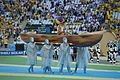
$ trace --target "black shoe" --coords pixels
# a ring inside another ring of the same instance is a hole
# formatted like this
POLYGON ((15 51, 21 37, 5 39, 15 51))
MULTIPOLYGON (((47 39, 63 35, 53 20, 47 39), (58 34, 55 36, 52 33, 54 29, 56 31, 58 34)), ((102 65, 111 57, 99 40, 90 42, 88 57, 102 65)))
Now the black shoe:
POLYGON ((99 64, 99 61, 96 62, 99 64))
POLYGON ((116 62, 113 62, 113 64, 116 64, 116 62))

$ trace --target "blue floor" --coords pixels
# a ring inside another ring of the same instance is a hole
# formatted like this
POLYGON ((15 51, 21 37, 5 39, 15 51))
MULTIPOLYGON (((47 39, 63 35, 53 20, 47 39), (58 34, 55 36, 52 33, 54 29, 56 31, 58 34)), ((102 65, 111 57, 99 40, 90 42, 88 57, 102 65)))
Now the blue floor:
MULTIPOLYGON (((40 69, 42 68, 34 68, 34 70, 33 74, 47 74, 54 75, 69 76, 74 76, 89 77, 104 78, 113 78, 120 79, 120 72, 112 72, 108 71, 110 72, 103 71, 99 71, 87 70, 87 73, 85 74, 84 75, 83 70, 78 70, 77 73, 73 74, 69 74, 66 69, 65 71, 64 69, 64 73, 62 74, 61 75, 58 71, 60 70, 56 69, 53 69, 54 73, 55 74, 46 73, 42 73, 44 72, 40 69)), ((27 68, 25 67, 20 67, 6 66, 0 66, 0 73, 4 72, 5 74, 5 72, 10 73, 22 73, 20 74, 24 73, 27 74, 31 74, 33 73, 28 73, 27 68)))

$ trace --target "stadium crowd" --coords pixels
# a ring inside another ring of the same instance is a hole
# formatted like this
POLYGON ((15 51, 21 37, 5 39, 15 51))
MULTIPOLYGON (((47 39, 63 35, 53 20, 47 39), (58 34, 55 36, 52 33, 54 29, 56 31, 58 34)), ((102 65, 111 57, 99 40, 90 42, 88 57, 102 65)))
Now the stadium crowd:
MULTIPOLYGON (((109 30, 113 29, 119 32, 120 24, 111 24, 107 22, 107 19, 110 19, 111 17, 107 11, 111 9, 112 11, 112 8, 108 8, 108 6, 103 4, 107 3, 103 1, 105 0, 89 0, 85 1, 75 0, 0 0, 0 46, 3 47, 7 48, 10 43, 14 43, 17 42, 17 39, 20 33, 23 31, 24 27, 20 25, 25 21, 26 21, 32 25, 32 23, 35 24, 41 24, 39 23, 46 24, 52 24, 52 28, 58 32, 67 32, 71 34, 77 34, 82 31, 89 32, 99 31, 104 30, 109 30)), ((118 33, 118 37, 120 36, 118 33)), ((99 60, 98 61, 99 63, 99 60)))

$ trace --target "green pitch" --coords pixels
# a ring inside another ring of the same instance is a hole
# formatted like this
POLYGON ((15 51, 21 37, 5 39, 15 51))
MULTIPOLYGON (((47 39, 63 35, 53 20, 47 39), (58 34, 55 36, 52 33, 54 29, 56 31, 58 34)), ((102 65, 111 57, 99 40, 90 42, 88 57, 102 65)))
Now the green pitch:
POLYGON ((0 76, 0 79, 3 80, 88 80, 86 79, 72 79, 60 78, 51 78, 39 77, 29 77, 17 76, 0 76))
MULTIPOLYGON (((0 64, 10 64, 23 65, 27 65, 27 58, 26 57, 12 56, 0 56, 0 64)), ((91 63, 88 65, 88 69, 92 69, 103 70, 111 70, 120 71, 120 66, 112 65, 108 66, 110 65, 106 65, 92 64, 91 63)), ((37 65, 35 66, 41 66, 41 60, 37 60, 37 65)), ((58 63, 55 61, 53 65, 53 67, 58 67, 58 63)), ((72 63, 72 68, 75 68, 75 63, 72 63)))
MULTIPOLYGON (((74 79, 70 78, 72 79, 68 78, 61 78, 57 77, 59 78, 49 77, 51 78, 47 77, 42 77, 28 76, 16 76, 12 75, 14 76, 4 75, 0 75, 0 80, 87 80, 90 78, 80 79, 82 78, 78 79, 76 79, 72 78, 74 79)), ((22 57, 24 56, 0 56, 0 65, 5 65, 3 64, 7 65, 5 64, 10 65, 17 65, 26 66, 27 64, 27 60, 26 56, 22 57)), ((101 70, 116 71, 120 71, 120 65, 115 65, 107 64, 103 65, 105 64, 100 65, 102 64, 95 64, 89 63, 88 68, 88 69, 101 70)), ((38 58, 36 67, 37 66, 41 66, 41 60, 39 56, 38 58)), ((54 61, 53 67, 55 67, 60 68, 58 66, 58 62, 56 61, 54 61)), ((72 67, 74 70, 75 67, 75 63, 72 63, 72 67)))

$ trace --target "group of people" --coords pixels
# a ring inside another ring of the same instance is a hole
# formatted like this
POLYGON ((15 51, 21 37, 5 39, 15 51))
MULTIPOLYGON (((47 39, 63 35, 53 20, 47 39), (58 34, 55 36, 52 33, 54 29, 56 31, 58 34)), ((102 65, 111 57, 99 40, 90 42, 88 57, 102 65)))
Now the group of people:
MULTIPOLYGON (((59 50, 58 63, 60 67, 59 70, 60 73, 63 73, 63 68, 66 67, 67 67, 67 69, 70 74, 75 73, 76 73, 76 72, 79 67, 82 68, 83 68, 85 74, 86 72, 87 64, 89 59, 89 55, 88 48, 86 47, 78 47, 77 54, 76 66, 74 71, 71 70, 71 63, 72 61, 70 51, 70 47, 68 43, 68 41, 66 37, 63 38, 63 43, 61 43, 61 44, 59 48, 60 48, 59 50)), ((45 42, 43 46, 40 51, 40 55, 42 58, 42 63, 41 65, 44 73, 48 72, 46 71, 53 73, 55 72, 53 72, 51 66, 52 68, 53 58, 54 51, 53 50, 53 46, 49 41, 48 39, 45 39, 45 42)), ((28 72, 33 72, 33 67, 36 63, 37 59, 37 54, 35 52, 35 44, 37 43, 34 43, 34 39, 32 36, 30 39, 30 43, 28 43, 27 54, 28 58, 28 62, 30 66, 28 69, 28 72)))
POLYGON ((90 59, 91 63, 92 61, 93 63, 94 53, 96 53, 97 61, 98 64, 100 60, 101 49, 100 51, 100 43, 98 43, 94 46, 89 47, 90 59))
POLYGON ((1 30, 0 35, 0 49, 1 47, 4 48, 9 48, 10 44, 14 44, 17 40, 18 37, 22 30, 19 28, 14 29, 10 28, 6 28, 6 29, 1 30))
MULTIPOLYGON (((103 5, 104 1, 100 0, 87 0, 83 2, 79 0, 45 0, 34 0, 36 1, 30 0, 15 0, 15 2, 13 1, 1 1, 1 15, 8 19, 12 17, 12 19, 13 21, 15 17, 18 20, 14 22, 12 22, 16 24, 14 26, 20 23, 25 20, 29 20, 27 21, 36 24, 36 20, 38 20, 37 22, 40 24, 39 22, 42 22, 44 24, 49 24, 49 22, 52 22, 53 23, 53 27, 58 26, 54 23, 58 23, 53 20, 51 21, 51 17, 54 18, 52 17, 60 16, 64 18, 64 22, 66 27, 65 30, 67 30, 69 26, 69 25, 74 26, 71 28, 71 27, 69 28, 71 32, 71 29, 74 29, 75 32, 79 31, 77 30, 83 31, 85 30, 89 32, 97 31, 102 30, 105 26, 102 28, 100 24, 103 24, 105 22, 105 18, 107 14, 105 10, 106 8, 107 7, 103 5), (74 22, 78 22, 82 24, 76 25, 74 25, 74 22), (10 6, 11 10, 9 10, 9 8, 10 6), (13 13, 15 14, 10 14, 13 13), (5 12, 4 10, 5 8, 5 12), (70 24, 68 25, 66 24, 70 24), (6 6, 7 5, 9 6, 6 6)), ((11 25, 13 23, 8 23, 11 25)), ((9 19, 8 21, 10 21, 9 19)))
MULTIPOLYGON (((31 21, 35 24, 36 22, 34 21, 38 20, 38 22, 42 22, 44 24, 49 24, 49 22, 51 22, 53 23, 52 28, 52 30, 56 30, 59 26, 62 27, 61 31, 68 32, 72 34, 77 34, 81 31, 85 31, 90 32, 104 30, 104 28, 109 28, 109 23, 105 23, 105 21, 107 17, 109 12, 107 12, 108 9, 106 5, 103 5, 107 3, 103 0, 88 0, 84 1, 76 0, 0 0, 0 25, 4 26, 5 27, 1 30, 0 28, 0 38, 3 38, 0 41, 1 44, 5 42, 3 41, 7 39, 9 40, 9 36, 13 35, 15 36, 20 34, 21 30, 24 26, 25 25, 20 26, 21 23, 27 20, 29 21, 27 22, 31 21), (65 18, 63 20, 64 25, 56 25, 57 21, 50 18, 54 18, 58 16, 65 18), (79 24, 73 24, 76 22, 81 23, 79 24), (55 29, 53 29, 54 27, 55 29)), ((115 27, 115 29, 118 29, 119 24, 117 25, 112 24, 112 28, 115 27)), ((6 42, 5 43, 6 45, 6 42)))
MULTIPOLYGON (((107 61, 111 63, 111 64, 115 64, 116 62, 117 55, 119 55, 119 48, 118 41, 114 40, 116 41, 112 41, 112 40, 108 42, 106 48, 107 46, 107 61)), ((96 56, 97 62, 98 64, 100 61, 101 50, 100 47, 100 43, 97 43, 96 45, 89 47, 90 58, 90 62, 93 62, 94 60, 94 56, 96 56)))
POLYGON ((108 61, 111 63, 115 64, 116 62, 116 57, 118 54, 118 42, 116 41, 109 41, 108 45, 107 43, 108 51, 107 50, 108 57, 108 61))

